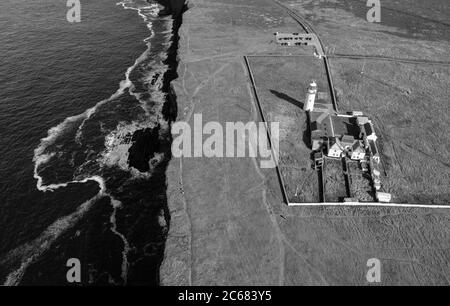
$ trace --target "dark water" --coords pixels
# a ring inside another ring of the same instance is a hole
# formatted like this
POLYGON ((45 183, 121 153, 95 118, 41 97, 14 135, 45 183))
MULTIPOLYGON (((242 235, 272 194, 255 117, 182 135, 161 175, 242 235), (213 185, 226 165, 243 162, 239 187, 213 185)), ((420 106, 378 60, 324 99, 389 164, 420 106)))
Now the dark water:
POLYGON ((170 138, 169 125, 174 109, 168 94, 167 80, 172 72, 174 23, 172 17, 163 13, 161 5, 151 1, 127 0, 120 5, 113 0, 81 1, 81 22, 73 24, 66 21, 66 1, 41 0, 25 1, 3 0, 0 4, 0 125, 0 282, 7 284, 66 284, 66 260, 77 257, 82 263, 82 284, 159 284, 158 271, 169 221, 165 191, 165 168, 169 159, 170 138))

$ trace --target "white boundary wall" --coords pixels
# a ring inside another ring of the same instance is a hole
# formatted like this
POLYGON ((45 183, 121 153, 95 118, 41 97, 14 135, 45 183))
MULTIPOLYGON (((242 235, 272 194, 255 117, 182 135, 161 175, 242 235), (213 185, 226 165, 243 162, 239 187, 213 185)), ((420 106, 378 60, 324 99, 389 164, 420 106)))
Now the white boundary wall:
POLYGON ((352 202, 332 203, 327 202, 323 203, 288 203, 288 206, 295 207, 321 207, 319 206, 328 207, 336 206, 339 207, 388 207, 409 208, 422 208, 445 209, 450 209, 450 205, 444 205, 422 204, 402 204, 390 203, 368 202, 352 202))

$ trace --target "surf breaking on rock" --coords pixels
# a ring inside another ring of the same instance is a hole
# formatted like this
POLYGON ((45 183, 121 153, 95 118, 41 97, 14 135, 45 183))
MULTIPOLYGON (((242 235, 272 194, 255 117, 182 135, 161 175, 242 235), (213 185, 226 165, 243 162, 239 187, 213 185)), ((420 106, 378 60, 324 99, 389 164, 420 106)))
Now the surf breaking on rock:
POLYGON ((112 209, 110 220, 110 230, 123 241, 121 281, 126 285, 129 265, 128 256, 131 246, 124 233, 121 233, 117 224, 117 214, 124 204, 117 196, 116 187, 108 182, 113 180, 104 174, 107 169, 109 176, 112 170, 122 175, 126 172, 125 182, 150 178, 154 169, 168 156, 159 151, 163 145, 159 143, 161 138, 168 137, 170 124, 163 114, 166 101, 167 89, 163 89, 166 81, 164 77, 170 67, 166 62, 169 50, 172 44, 173 20, 170 16, 160 16, 161 5, 142 1, 126 0, 117 4, 126 9, 136 10, 144 20, 151 35, 144 40, 148 48, 125 73, 125 79, 120 82, 119 89, 107 99, 101 101, 80 114, 69 117, 55 127, 51 128, 34 151, 34 175, 37 189, 43 192, 51 192, 72 184, 83 184, 94 180, 99 186, 99 191, 94 197, 80 205, 72 214, 59 218, 35 239, 8 252, 0 261, 3 264, 20 262, 18 267, 16 263, 10 266, 11 271, 6 278, 5 285, 15 285, 19 284, 27 269, 31 265, 48 250, 62 234, 79 222, 82 217, 102 198, 109 197, 112 209), (134 101, 130 106, 134 111, 133 116, 117 116, 122 119, 113 124, 108 121, 99 121, 108 106, 118 105, 127 96, 133 97, 134 101), (146 136, 144 140, 157 142, 150 148, 145 148, 144 156, 139 151, 139 134, 146 136), (157 19, 165 28, 157 33, 153 30, 153 24, 157 19), (59 175, 58 171, 61 165, 71 168, 71 176, 64 172, 59 175), (101 127, 94 131, 99 134, 93 137, 91 128, 94 124, 101 127), (99 146, 98 138, 103 138, 103 142, 99 146), (90 137, 98 139, 95 144, 90 137), (159 44, 158 48, 152 48, 155 44, 159 44), (85 136, 88 130, 90 136, 85 136))

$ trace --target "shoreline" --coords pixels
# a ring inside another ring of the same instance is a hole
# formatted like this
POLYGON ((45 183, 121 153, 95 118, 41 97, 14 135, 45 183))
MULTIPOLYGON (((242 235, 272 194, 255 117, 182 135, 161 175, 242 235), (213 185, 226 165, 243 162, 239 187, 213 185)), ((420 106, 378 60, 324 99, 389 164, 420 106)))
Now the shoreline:
MULTIPOLYGON (((163 78, 163 84, 161 91, 167 94, 166 101, 163 106, 162 114, 167 121, 169 127, 165 136, 164 142, 161 142, 164 148, 160 151, 164 152, 167 157, 166 161, 160 165, 163 169, 161 171, 163 182, 162 184, 166 184, 169 179, 167 175, 167 170, 171 161, 171 150, 172 136, 170 130, 171 125, 177 118, 177 98, 172 86, 172 82, 178 78, 178 62, 179 40, 180 40, 179 31, 182 24, 183 15, 187 7, 187 0, 158 0, 156 1, 165 7, 165 8, 161 15, 172 15, 173 21, 171 44, 167 53, 167 58, 164 62, 169 68, 166 72, 163 78)), ((171 227, 171 215, 168 201, 169 195, 166 188, 166 204, 163 208, 166 227, 165 239, 158 265, 158 270, 160 270, 164 257, 165 249, 167 245, 168 233, 171 227)), ((159 272, 158 275, 158 283, 161 283, 161 277, 159 272)))

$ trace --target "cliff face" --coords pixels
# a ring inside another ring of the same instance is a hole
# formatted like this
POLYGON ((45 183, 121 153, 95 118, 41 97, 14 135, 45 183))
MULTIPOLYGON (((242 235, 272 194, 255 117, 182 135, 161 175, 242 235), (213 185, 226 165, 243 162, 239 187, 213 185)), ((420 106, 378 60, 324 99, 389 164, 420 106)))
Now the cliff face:
POLYGON ((177 16, 181 16, 180 15, 183 11, 185 7, 187 0, 169 0, 170 4, 170 8, 171 12, 177 16))
MULTIPOLYGON (((166 242, 164 259, 160 268, 160 285, 190 285, 189 264, 191 258, 190 249, 190 221, 188 216, 182 189, 182 184, 179 167, 180 161, 172 158, 167 169, 167 186, 168 208, 170 217, 169 226, 169 233, 166 242)), ((177 53, 177 68, 174 72, 178 78, 174 79, 170 84, 171 88, 174 113, 173 114, 174 119, 181 120, 180 114, 178 112, 179 106, 184 105, 182 92, 173 88, 179 88, 184 81, 181 75, 180 59, 183 53, 181 50, 185 44, 183 37, 180 39, 180 32, 184 31, 185 27, 181 21, 184 16, 181 16, 181 2, 183 2, 184 7, 187 8, 187 1, 165 0, 160 0, 167 10, 166 13, 178 16, 179 24, 176 43, 177 53), (173 11, 171 7, 176 7, 173 11)))
POLYGON ((165 11, 161 13, 163 13, 170 14, 174 16, 174 18, 180 18, 186 6, 187 0, 156 0, 165 7, 165 11))

